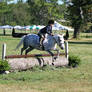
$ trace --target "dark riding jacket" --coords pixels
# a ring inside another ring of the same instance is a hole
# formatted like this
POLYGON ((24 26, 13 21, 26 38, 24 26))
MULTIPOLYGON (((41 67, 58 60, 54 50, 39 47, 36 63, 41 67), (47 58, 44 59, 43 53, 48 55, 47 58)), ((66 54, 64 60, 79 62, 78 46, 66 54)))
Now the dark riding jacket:
POLYGON ((51 35, 52 33, 52 27, 49 25, 47 25, 47 26, 41 29, 38 33, 38 34, 41 38, 43 34, 44 38, 46 33, 51 35))

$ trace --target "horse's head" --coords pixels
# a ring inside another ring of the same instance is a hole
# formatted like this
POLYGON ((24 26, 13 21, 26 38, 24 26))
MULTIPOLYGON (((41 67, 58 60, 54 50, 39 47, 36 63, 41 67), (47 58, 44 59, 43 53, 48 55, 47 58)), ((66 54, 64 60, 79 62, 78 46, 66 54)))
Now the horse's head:
POLYGON ((64 47, 64 35, 55 35, 54 37, 56 41, 58 46, 62 49, 64 49, 65 45, 64 47))

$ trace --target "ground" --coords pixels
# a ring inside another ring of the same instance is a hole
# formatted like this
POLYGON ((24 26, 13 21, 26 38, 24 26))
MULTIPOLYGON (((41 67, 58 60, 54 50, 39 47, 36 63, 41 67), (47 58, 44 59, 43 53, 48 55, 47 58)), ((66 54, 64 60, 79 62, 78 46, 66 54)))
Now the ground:
MULTIPOLYGON (((90 34, 81 33, 81 35, 80 39, 73 39, 69 40, 69 53, 79 56, 82 61, 80 65, 76 68, 64 68, 66 67, 60 68, 56 68, 54 69, 50 68, 42 71, 42 70, 37 69, 34 71, 29 71, 17 72, 11 73, 7 75, 0 75, 0 92, 92 92, 92 36, 91 32, 90 34)), ((18 43, 20 39, 21 38, 13 38, 10 36, 0 36, 0 52, 2 51, 2 44, 5 43, 7 44, 7 55, 15 54, 19 54, 20 52, 20 50, 16 51, 14 51, 14 49, 18 43)), ((36 53, 40 53, 38 52, 40 51, 35 50, 30 53, 30 54, 36 53)), ((45 53, 46 52, 39 52, 41 53, 45 53)), ((1 54, 0 53, 0 58, 1 58, 1 54)), ((71 33, 70 33, 71 35, 73 34, 71 33)))

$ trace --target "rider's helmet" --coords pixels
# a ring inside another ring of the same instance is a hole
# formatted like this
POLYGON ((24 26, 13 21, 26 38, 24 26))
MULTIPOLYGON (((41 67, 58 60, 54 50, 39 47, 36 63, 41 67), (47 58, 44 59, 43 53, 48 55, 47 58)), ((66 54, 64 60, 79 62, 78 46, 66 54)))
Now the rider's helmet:
POLYGON ((54 24, 54 20, 49 20, 48 22, 49 26, 50 24, 54 24))

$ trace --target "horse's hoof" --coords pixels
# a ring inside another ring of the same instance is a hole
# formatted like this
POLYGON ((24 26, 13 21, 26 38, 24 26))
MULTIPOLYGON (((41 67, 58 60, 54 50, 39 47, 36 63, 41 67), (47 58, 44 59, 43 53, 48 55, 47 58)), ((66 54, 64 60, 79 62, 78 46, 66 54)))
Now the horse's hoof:
POLYGON ((58 57, 56 57, 58 56, 54 57, 55 61, 58 57))
POLYGON ((52 62, 53 67, 54 65, 54 63, 52 62))
POLYGON ((55 59, 53 58, 52 62, 55 62, 55 59))

